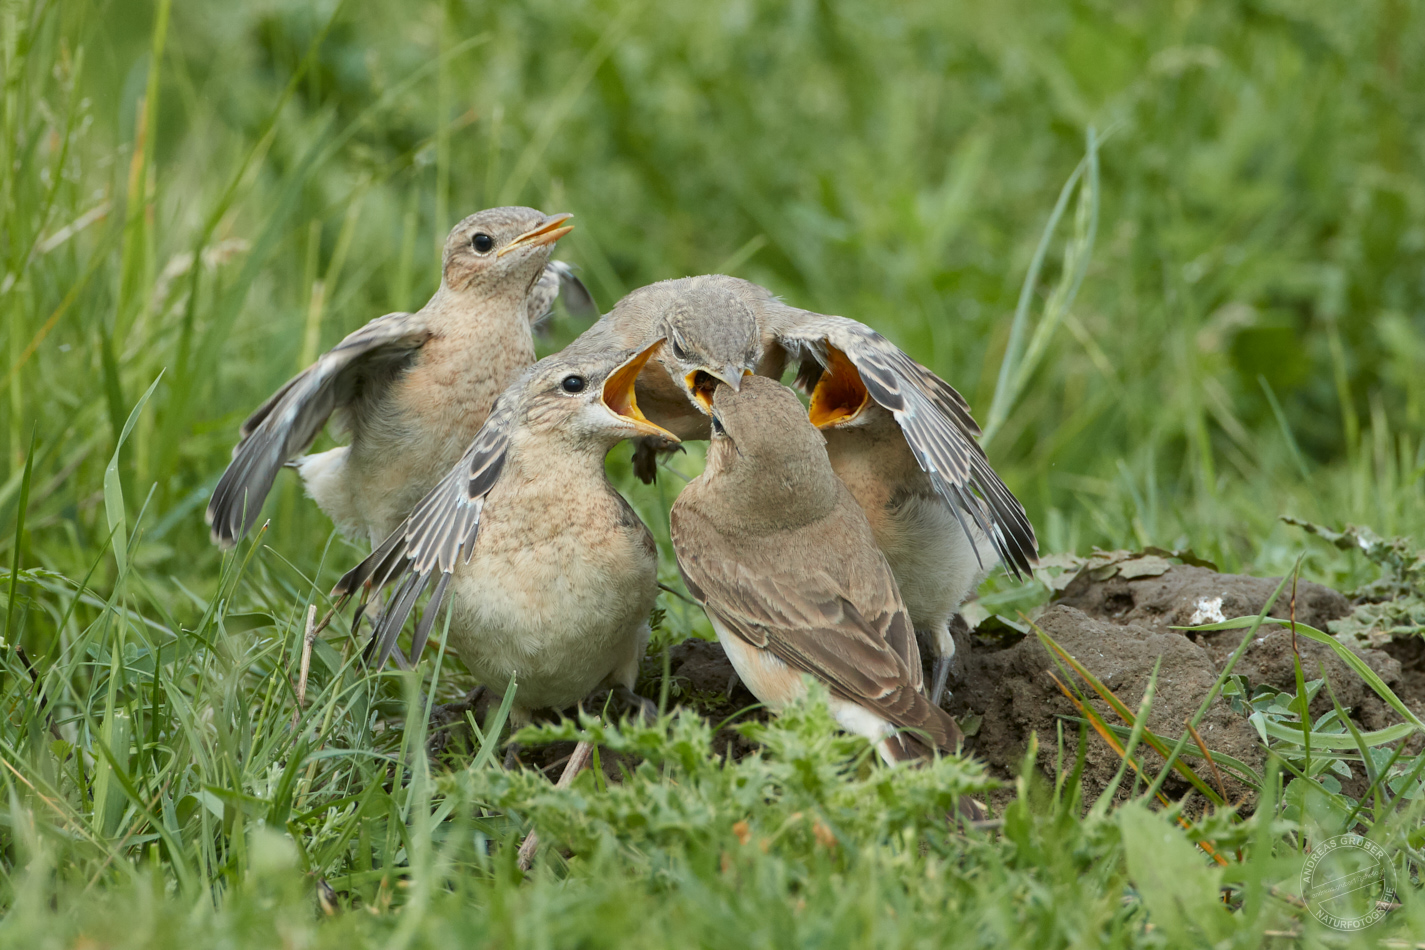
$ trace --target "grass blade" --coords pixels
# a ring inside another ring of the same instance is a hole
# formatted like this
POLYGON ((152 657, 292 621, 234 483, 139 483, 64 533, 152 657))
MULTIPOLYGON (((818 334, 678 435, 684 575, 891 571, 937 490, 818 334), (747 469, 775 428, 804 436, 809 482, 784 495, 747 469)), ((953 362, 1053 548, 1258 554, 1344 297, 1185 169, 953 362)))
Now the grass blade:
POLYGON ((163 375, 161 371, 148 389, 133 408, 118 437, 112 457, 105 469, 103 483, 103 495, 108 526, 117 566, 117 581, 121 582, 127 570, 127 550, 128 546, 127 523, 122 485, 119 473, 120 452, 143 408, 157 387, 163 375))
MULTIPOLYGON (((1043 644, 1055 654, 1059 660, 1074 670, 1114 711, 1131 728, 1138 728, 1137 716, 1104 684, 1090 671, 1060 646, 1041 627, 1025 618, 1043 644)), ((1185 779, 1217 805, 1225 805, 1225 799, 1221 797, 1185 763, 1170 756, 1169 749, 1150 732, 1145 737, 1151 747, 1163 757, 1165 761, 1174 765, 1185 779)))
POLYGON ((26 513, 28 506, 37 431, 33 430, 25 461, 18 504, 11 573, 3 634, 0 638, 0 646, 4 651, 4 665, 0 669, 0 693, 3 693, 4 678, 13 664, 15 653, 20 645, 14 626, 14 617, 26 513))
MULTIPOLYGON (((1360 676, 1373 691, 1417 731, 1425 732, 1425 724, 1364 661, 1346 646, 1330 635, 1299 621, 1295 625, 1299 635, 1327 646, 1347 665, 1360 676)), ((1230 630, 1250 627, 1254 632, 1261 622, 1261 618, 1239 617, 1211 624, 1188 627, 1173 627, 1177 629, 1197 631, 1230 630)))

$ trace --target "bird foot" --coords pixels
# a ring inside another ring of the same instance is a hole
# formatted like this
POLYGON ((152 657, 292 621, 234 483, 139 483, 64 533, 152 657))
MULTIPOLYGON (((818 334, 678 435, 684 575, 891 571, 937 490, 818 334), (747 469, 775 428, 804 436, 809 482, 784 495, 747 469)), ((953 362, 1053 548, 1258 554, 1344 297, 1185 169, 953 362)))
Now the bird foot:
POLYGON ((654 440, 645 438, 637 441, 632 458, 632 465, 635 476, 645 484, 655 484, 657 472, 657 445, 654 440))
POLYGON ((449 703, 436 705, 432 709, 428 726, 427 755, 431 758, 436 758, 446 751, 455 735, 464 724, 466 713, 475 711, 487 691, 485 686, 481 685, 472 690, 459 700, 449 703))
POLYGON ((624 712, 634 712, 641 716, 646 725, 657 722, 659 715, 658 705, 650 700, 635 693, 627 687, 621 685, 613 688, 611 694, 624 708, 624 712))

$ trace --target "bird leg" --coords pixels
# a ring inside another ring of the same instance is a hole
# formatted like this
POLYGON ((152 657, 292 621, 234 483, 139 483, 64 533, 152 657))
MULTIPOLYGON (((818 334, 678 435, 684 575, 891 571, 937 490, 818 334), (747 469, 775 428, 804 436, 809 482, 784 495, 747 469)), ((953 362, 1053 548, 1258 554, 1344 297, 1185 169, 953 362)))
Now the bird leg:
POLYGON ((931 680, 927 694, 932 703, 938 707, 950 694, 947 690, 947 681, 954 668, 957 654, 957 645, 952 632, 950 623, 943 623, 938 627, 916 632, 917 641, 929 647, 928 653, 933 659, 931 670, 931 680))
POLYGON ((730 674, 726 685, 725 692, 726 699, 731 703, 733 694, 740 683, 740 678, 735 669, 730 674))
POLYGON ((941 655, 936 658, 932 670, 932 687, 929 698, 934 705, 941 706, 942 702, 949 694, 946 688, 948 677, 953 661, 953 656, 941 655))
POLYGON ((519 759, 520 746, 517 742, 510 741, 507 745, 505 755, 503 759, 502 765, 505 770, 510 771, 522 764, 519 759))
POLYGON ((292 726, 295 730, 300 720, 301 711, 305 704, 305 696, 309 674, 311 651, 318 631, 316 627, 316 605, 312 603, 309 607, 306 622, 306 627, 300 661, 299 676, 296 699, 296 707, 294 708, 292 726))
POLYGON ((611 694, 625 707, 625 711, 634 711, 641 715, 647 725, 656 722, 658 718, 658 707, 656 703, 635 693, 628 687, 621 684, 611 689, 611 694))
MULTIPOLYGON (((557 788, 567 788, 577 776, 590 762, 594 749, 593 743, 581 741, 576 746, 570 756, 560 777, 555 786, 557 788)), ((530 831, 518 851, 518 865, 522 871, 528 871, 532 867, 534 856, 538 846, 538 831, 530 831)))
POLYGON ((434 758, 443 753, 449 744, 454 729, 463 723, 465 713, 474 711, 487 691, 485 685, 479 685, 459 700, 449 703, 435 705, 431 711, 428 732, 427 753, 429 757, 434 758))

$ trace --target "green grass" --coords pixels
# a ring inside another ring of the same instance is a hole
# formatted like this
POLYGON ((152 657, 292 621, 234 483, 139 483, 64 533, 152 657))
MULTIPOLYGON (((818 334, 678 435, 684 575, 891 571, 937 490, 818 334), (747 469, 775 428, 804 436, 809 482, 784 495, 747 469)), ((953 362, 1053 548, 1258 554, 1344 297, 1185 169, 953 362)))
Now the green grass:
MULTIPOLYGON (((868 321, 960 388, 992 431, 989 455, 1028 508, 1049 553, 1150 544, 1194 550, 1227 568, 1281 575, 1304 553, 1303 577, 1353 587, 1373 569, 1277 519, 1367 523, 1383 535, 1425 536, 1425 22, 1402 0, 1344 6, 1316 0, 1199 5, 677 2, 184 3, 0 1, 0 562, 9 565, 0 703, 0 943, 9 946, 352 943, 737 944, 1185 945, 1216 937, 1249 947, 1301 917, 1269 890, 1293 885, 1306 815, 1264 776, 1266 807, 1240 825, 1218 817, 1196 831, 1243 861, 1212 879, 1172 825, 1134 809, 1085 811, 1075 795, 1071 728, 1058 790, 1026 781, 1000 835, 956 836, 926 815, 981 777, 960 761, 918 774, 870 769, 814 708, 767 733, 765 757, 719 766, 695 723, 622 737, 651 756, 623 787, 562 799, 488 765, 433 775, 422 757, 423 696, 449 693, 460 673, 366 676, 340 629, 318 645, 310 706, 293 732, 293 669, 306 609, 358 555, 285 477, 269 502, 266 534, 226 560, 207 543, 201 512, 246 412, 318 352, 372 316, 418 306, 435 286, 437 252, 448 225, 472 209, 513 201, 577 213, 578 229, 561 246, 604 306, 652 279, 725 270, 762 282, 795 303, 868 321), (512 853, 530 819, 579 848, 521 882, 512 853), (1190 882, 1193 932, 1150 881, 1190 882), (319 920, 314 879, 342 889, 343 913, 319 920), (1231 885, 1232 916, 1208 921, 1217 884, 1231 885), (1172 846, 1140 847, 1156 821, 1172 846)), ((676 479, 634 486, 621 448, 610 467, 662 541, 676 479)), ((1419 804, 1371 808, 1373 834, 1421 853, 1419 804)), ((669 598, 654 650, 706 628, 696 612, 669 598)), ((1419 892, 1403 886, 1395 933, 1425 933, 1419 892)), ((561 320, 548 349, 579 331, 561 320)))

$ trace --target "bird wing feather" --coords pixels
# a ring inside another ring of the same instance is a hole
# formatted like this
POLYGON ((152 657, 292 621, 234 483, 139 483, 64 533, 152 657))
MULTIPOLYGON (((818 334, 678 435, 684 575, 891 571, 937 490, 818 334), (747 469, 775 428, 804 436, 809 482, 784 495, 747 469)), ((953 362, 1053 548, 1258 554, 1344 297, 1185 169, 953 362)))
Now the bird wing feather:
POLYGON ((888 566, 880 559, 880 575, 869 579, 881 597, 861 595, 853 604, 845 587, 826 570, 792 571, 772 566, 792 560, 761 559, 756 570, 721 551, 720 537, 695 512, 675 507, 672 526, 677 562, 688 590, 721 625, 756 648, 765 650, 792 668, 820 679, 839 697, 858 703, 900 728, 922 732, 940 749, 953 752, 961 737, 953 720, 925 697, 913 629, 897 592, 888 566))
POLYGON ((386 387, 432 334, 421 314, 392 313, 372 321, 353 333, 278 390, 243 423, 233 459, 214 489, 206 514, 213 541, 223 547, 231 546, 253 526, 281 466, 308 448, 333 412, 374 387, 386 387))
MULTIPOLYGON (((444 478, 419 502, 408 518, 365 559, 340 579, 331 593, 344 601, 364 586, 379 589, 400 578, 400 587, 376 620, 369 651, 375 651, 378 666, 383 665, 395 648, 396 641, 419 596, 437 572, 442 575, 426 607, 426 618, 433 618, 443 602, 449 575, 463 558, 466 563, 473 555, 480 519, 488 492, 496 485, 502 472, 517 409, 512 386, 497 402, 465 454, 444 478)), ((428 635, 431 624, 423 621, 418 629, 410 662, 415 663, 428 635)))
POLYGON ((810 361, 823 368, 829 365, 829 347, 841 352, 856 370, 870 397, 894 416, 921 468, 928 474, 938 493, 947 501, 963 526, 966 515, 990 538, 1000 558, 1016 577, 1029 573, 1038 553, 1035 532, 1021 504, 999 478, 975 438, 980 432, 963 398, 948 384, 875 331, 851 319, 800 311, 799 318, 787 321, 777 334, 778 343, 805 364, 798 383, 805 387, 815 382, 816 373, 805 366, 810 361))
POLYGON ((588 289, 576 275, 572 266, 565 262, 551 260, 546 265, 540 277, 536 282, 527 301, 527 313, 531 329, 538 329, 552 313, 553 303, 561 296, 569 313, 576 318, 587 319, 598 317, 598 309, 588 289))

